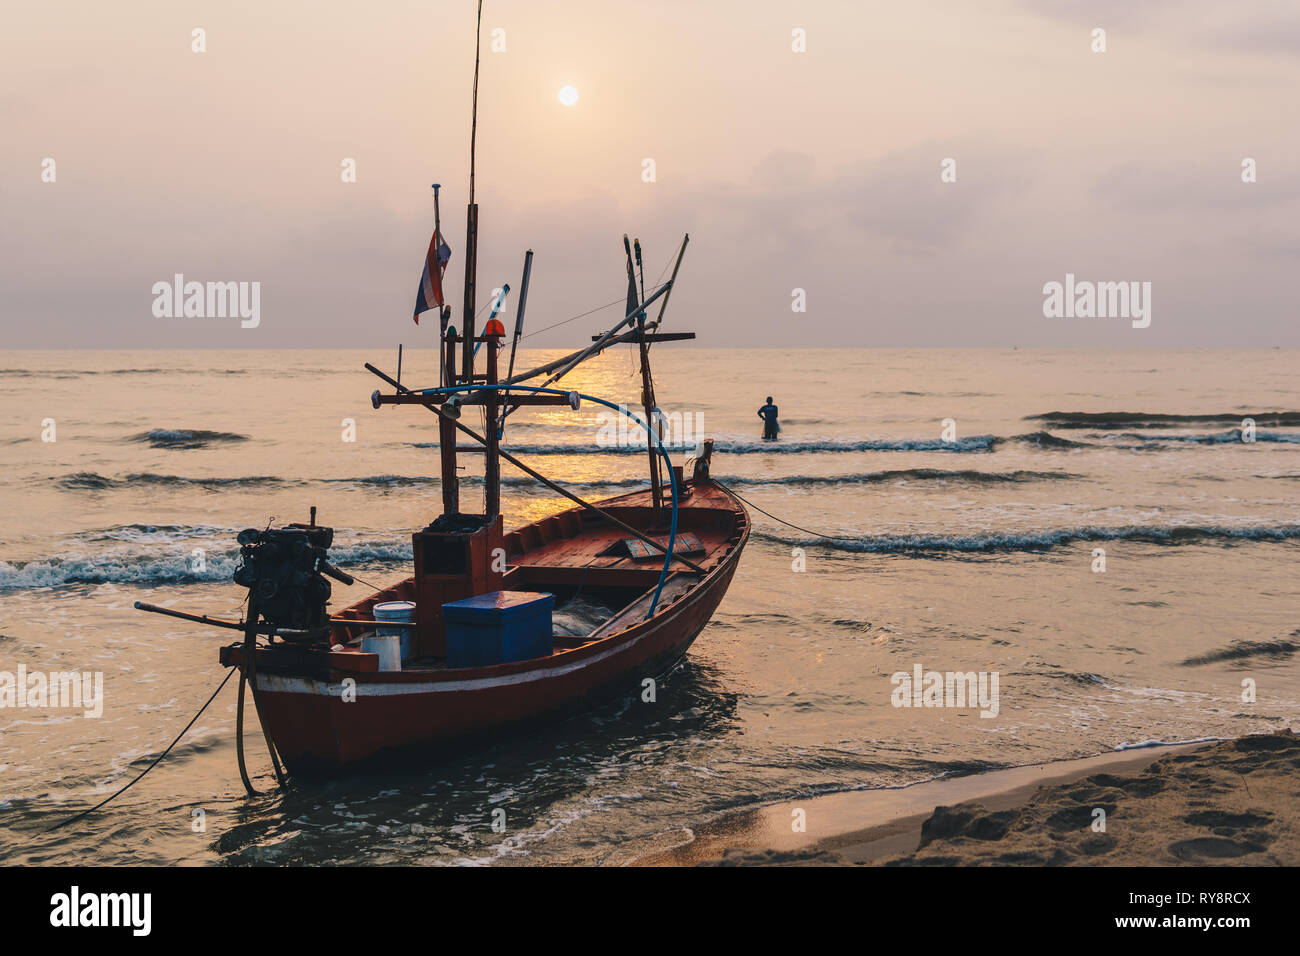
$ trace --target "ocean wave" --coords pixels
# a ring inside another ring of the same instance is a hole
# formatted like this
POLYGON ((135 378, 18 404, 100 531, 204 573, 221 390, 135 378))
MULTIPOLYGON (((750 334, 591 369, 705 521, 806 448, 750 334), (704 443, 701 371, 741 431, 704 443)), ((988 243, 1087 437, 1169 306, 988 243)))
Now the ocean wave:
POLYGON ((798 538, 783 534, 755 531, 755 537, 785 545, 803 547, 813 546, 854 553, 917 554, 970 553, 987 553, 1017 551, 1040 551, 1080 541, 1130 541, 1167 545, 1193 544, 1214 541, 1284 541, 1300 538, 1300 524, 1275 527, 1254 526, 1240 527, 1192 526, 1154 527, 1147 526, 1089 527, 995 534, 954 535, 936 534, 798 538))
POLYGON ((41 370, 19 369, 0 369, 0 377, 29 378, 35 377, 40 378, 51 377, 62 378, 103 375, 140 375, 163 374, 171 375, 192 374, 204 375, 213 374, 248 374, 249 369, 219 369, 197 368, 187 369, 150 367, 152 368, 121 368, 93 370, 89 369, 57 369, 41 370))
POLYGON ((118 480, 106 477, 93 472, 80 472, 59 478, 49 478, 67 490, 102 490, 122 484, 118 480))
POLYGON ((991 452, 998 440, 992 434, 959 439, 950 442, 939 439, 910 439, 890 440, 886 439, 852 440, 813 440, 793 442, 729 442, 723 441, 715 442, 715 451, 730 454, 773 453, 838 452, 903 451, 940 451, 954 453, 991 452))
MULTIPOLYGON (((319 483, 381 489, 438 486, 441 478, 435 476, 385 474, 370 476, 294 480, 270 476, 214 477, 190 477, 149 473, 133 474, 120 478, 104 476, 94 472, 81 472, 53 479, 61 488, 71 491, 99 491, 140 486, 217 489, 248 487, 284 487, 319 483)), ((968 484, 1003 484, 1058 480, 1082 480, 1085 476, 1072 473, 1023 470, 1000 472, 916 468, 833 475, 733 476, 727 479, 728 484, 740 486, 842 487, 909 481, 929 481, 968 484)), ((619 478, 560 480, 560 484, 569 489, 633 489, 649 486, 644 475, 619 478)), ((503 487, 524 489, 542 487, 530 476, 507 475, 500 478, 503 487)), ((461 484, 472 486, 482 485, 483 476, 461 476, 461 484)))
POLYGON ((1192 744, 1208 743, 1226 740, 1232 738, 1216 737, 1200 737, 1188 739, 1170 740, 1151 739, 1134 742, 1122 742, 1114 747, 1116 752, 1124 751, 1165 747, 1185 746, 1192 744))
MULTIPOLYGON (((813 439, 798 441, 744 441, 714 440, 715 453, 738 455, 745 454, 792 454, 816 452, 837 453, 883 451, 941 451, 953 453, 990 452, 1000 439, 990 434, 947 442, 940 439, 869 439, 859 440, 813 439)), ((512 453, 538 455, 603 455, 612 454, 645 455, 646 447, 640 444, 607 446, 567 443, 540 443, 536 444, 513 444, 503 447, 512 453)), ((703 449, 700 445, 681 446, 667 445, 668 454, 694 455, 703 449)), ((437 442, 424 443, 410 443, 411 447, 426 449, 437 448, 437 442)))
MULTIPOLYGON (((1159 448, 1169 443, 1197 444, 1201 445, 1250 444, 1242 441, 1241 428, 1221 433, 1180 435, 1146 435, 1138 433, 1126 432, 1106 437, 1140 444, 1122 444, 1117 441, 1107 441, 1110 447, 1129 449, 1146 449, 1159 448)), ((1273 432, 1256 431, 1253 441, 1259 443, 1300 444, 1300 434, 1288 434, 1273 432)))
POLYGON ((129 440, 138 443, 146 443, 155 448, 176 449, 195 449, 208 447, 215 444, 225 444, 248 441, 248 436, 227 432, 198 429, 154 429, 131 436, 129 440))
MULTIPOLYGON (((1066 472, 1043 472, 1023 470, 1008 472, 983 472, 972 470, 951 470, 916 468, 863 473, 828 475, 730 476, 726 484, 740 486, 842 486, 885 483, 899 481, 939 481, 980 484, 1022 483, 1051 480, 1081 480, 1084 476, 1066 472)), ((630 477, 575 480, 558 480, 565 488, 630 488, 649 487, 645 476, 630 477)), ((410 485, 439 484, 437 477, 375 476, 376 477, 327 479, 332 482, 399 486, 410 485)), ((539 483, 530 476, 501 476, 501 484, 505 487, 539 487, 539 483)), ((482 476, 467 476, 460 479, 462 484, 482 484, 482 476)))
MULTIPOLYGON (((80 554, 17 562, 0 561, 0 590, 27 590, 79 584, 127 584, 143 586, 185 583, 231 582, 239 553, 236 548, 226 552, 209 552, 205 555, 202 570, 197 570, 189 552, 179 550, 171 554, 159 555, 156 548, 148 552, 119 549, 101 554, 80 554)), ((330 563, 344 569, 351 565, 409 561, 413 555, 409 540, 343 545, 330 548, 330 563)))
MULTIPOLYGON (((384 474, 371 476, 319 479, 322 483, 386 487, 404 487, 440 484, 440 478, 432 476, 384 474)), ((463 483, 469 483, 473 476, 464 476, 459 480, 463 483)))
POLYGON ((742 486, 787 485, 795 486, 871 484, 908 481, 936 481, 979 484, 1022 483, 1052 480, 1082 480, 1084 476, 1067 472, 1045 472, 1022 470, 1007 472, 985 472, 973 470, 951 470, 916 468, 841 475, 793 475, 770 477, 731 476, 726 479, 726 484, 742 486))
POLYGON ((121 478, 107 477, 94 472, 81 472, 53 479, 59 486, 67 490, 105 490, 138 485, 185 487, 199 487, 215 489, 234 487, 276 486, 297 483, 290 480, 272 476, 210 477, 187 477, 149 473, 129 474, 121 478))
MULTIPOLYGON (((326 483, 386 488, 393 487, 414 487, 439 485, 442 481, 436 476, 400 475, 379 475, 375 476, 322 479, 326 483)), ((565 488, 603 488, 648 487, 648 479, 644 477, 628 477, 581 480, 558 480, 565 488)), ((499 478, 502 487, 541 487, 540 483, 530 476, 504 475, 499 478)), ((483 484, 484 478, 479 475, 460 476, 460 484, 474 486, 483 484)))
POLYGON ((238 527, 210 525, 159 525, 138 523, 124 525, 87 532, 79 536, 91 541, 113 541, 133 543, 162 543, 197 538, 208 538, 227 535, 233 539, 245 526, 238 527))
POLYGON ((1074 429, 1088 428, 1103 429, 1128 428, 1175 428, 1193 425, 1224 424, 1240 424, 1244 418, 1252 418, 1258 426, 1285 427, 1300 427, 1300 412, 1282 411, 1247 413, 1173 414, 1134 412, 1066 412, 1054 411, 1025 417, 1025 421, 1042 421, 1047 428, 1074 429))
MULTIPOLYGON (((1204 655, 1186 659, 1180 663, 1184 666, 1197 666, 1212 663, 1228 661, 1245 661, 1260 658, 1265 658, 1276 661, 1289 660, 1300 648, 1300 644, 1287 640, 1267 641, 1236 641, 1224 648, 1204 655)), ((1300 631, 1293 632, 1292 637, 1300 637, 1300 631)))
POLYGON ((1089 447, 1097 447, 1090 443, 1066 439, 1053 435, 1046 431, 1040 431, 1006 438, 998 438, 995 443, 1015 443, 1050 450, 1074 449, 1089 447))

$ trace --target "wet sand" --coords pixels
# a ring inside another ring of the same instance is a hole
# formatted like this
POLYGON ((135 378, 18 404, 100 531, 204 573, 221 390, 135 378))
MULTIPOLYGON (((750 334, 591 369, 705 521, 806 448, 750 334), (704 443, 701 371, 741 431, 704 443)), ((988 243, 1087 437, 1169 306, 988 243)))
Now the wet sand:
POLYGON ((1217 742, 1151 748, 928 782, 899 789, 842 793, 772 805, 727 816, 680 835, 679 844, 640 856, 635 863, 654 865, 1300 865, 1300 738, 1288 731, 1217 742))

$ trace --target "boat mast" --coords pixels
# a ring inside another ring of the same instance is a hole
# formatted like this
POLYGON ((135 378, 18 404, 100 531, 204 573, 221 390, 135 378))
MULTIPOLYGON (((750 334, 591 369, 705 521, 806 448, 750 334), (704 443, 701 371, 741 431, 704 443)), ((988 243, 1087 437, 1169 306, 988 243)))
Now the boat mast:
MULTIPOLYGON (((646 313, 643 307, 636 315, 637 342, 639 347, 640 369, 642 384, 642 403, 646 419, 647 430, 646 434, 649 470, 653 506, 656 511, 663 507, 662 485, 659 458, 657 453, 655 432, 658 427, 655 411, 655 400, 646 339, 646 313)), ((638 297, 632 249, 625 233, 623 240, 625 248, 628 280, 628 310, 636 308, 638 302, 645 302, 643 283, 638 297)), ((636 260, 641 260, 639 238, 636 242, 636 260)))
POLYGON ((467 221, 466 264, 462 337, 463 344, 462 374, 464 383, 472 384, 474 366, 474 336, 476 288, 476 266, 478 211, 475 199, 475 165, 478 83, 480 59, 480 41, 482 0, 479 0, 476 27, 476 50, 473 89, 471 137, 471 156, 467 221))
MULTIPOLYGON (((473 86, 469 194, 467 209, 467 227, 463 316, 460 338, 462 345, 461 369, 458 375, 455 370, 455 339, 450 340, 447 345, 448 383, 472 385, 475 380, 474 367, 478 209, 475 199, 475 168, 478 80, 479 76, 482 0, 477 4, 474 82, 473 86)), ((455 422, 443 416, 440 421, 440 439, 444 512, 451 515, 459 511, 459 486, 455 422)), ((488 462, 487 478, 491 480, 500 473, 493 466, 496 462, 488 462)), ((486 491, 486 501, 490 504, 494 497, 493 488, 486 491)))

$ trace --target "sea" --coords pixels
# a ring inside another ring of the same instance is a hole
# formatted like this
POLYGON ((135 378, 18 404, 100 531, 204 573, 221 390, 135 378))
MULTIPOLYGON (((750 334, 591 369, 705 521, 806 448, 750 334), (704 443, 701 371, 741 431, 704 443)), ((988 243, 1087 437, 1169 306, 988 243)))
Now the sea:
MULTIPOLYGON (((468 865, 624 864, 691 840, 694 827, 736 811, 818 794, 886 787, 1139 747, 1295 727, 1300 718, 1300 357, 1296 350, 737 350, 654 345, 655 393, 669 427, 669 457, 683 465, 712 437, 713 475, 748 501, 754 531, 722 605, 650 702, 635 694, 433 764, 276 790, 251 706, 247 742, 258 797, 247 797, 235 767, 235 681, 230 682, 156 768, 93 815, 50 831, 131 781, 178 736, 226 676, 217 655, 230 633, 135 610, 135 601, 237 619, 244 592, 231 582, 240 529, 307 520, 310 506, 336 533, 332 562, 376 586, 408 576, 412 534, 441 512, 436 419, 420 407, 372 409, 368 360, 395 375, 397 354, 356 351, 8 351, 0 357, 0 863, 28 865, 468 865), (997 697, 986 702, 914 695, 902 678, 953 672, 982 674, 997 697), (33 675, 72 672, 102 682, 94 707, 24 695, 33 675), (780 438, 765 443, 757 410, 770 394, 780 410, 780 438)), ((643 486, 647 464, 643 440, 592 404, 522 410, 506 423, 504 448, 593 501, 643 486)), ((561 380, 564 387, 638 409, 641 383, 633 350, 613 349, 561 380)), ((570 506, 558 494, 503 464, 506 528, 570 506)), ((413 388, 438 384, 434 351, 407 349, 401 379, 413 388)), ((481 500, 481 461, 467 462, 461 491, 468 510, 481 500)), ((562 350, 523 350, 517 365, 541 364, 562 350)), ((335 584, 336 607, 370 592, 335 584)))

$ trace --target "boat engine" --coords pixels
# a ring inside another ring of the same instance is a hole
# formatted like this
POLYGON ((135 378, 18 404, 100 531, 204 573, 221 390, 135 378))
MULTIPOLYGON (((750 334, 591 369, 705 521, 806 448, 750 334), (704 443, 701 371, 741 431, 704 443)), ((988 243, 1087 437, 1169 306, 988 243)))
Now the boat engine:
POLYGON ((280 635, 288 639, 309 640, 328 635, 329 621, 326 605, 331 595, 331 586, 325 575, 351 585, 352 578, 328 564, 327 557, 334 529, 316 525, 292 524, 280 529, 246 529, 239 534, 240 560, 234 574, 234 582, 249 589, 250 607, 278 628, 298 633, 280 635))

